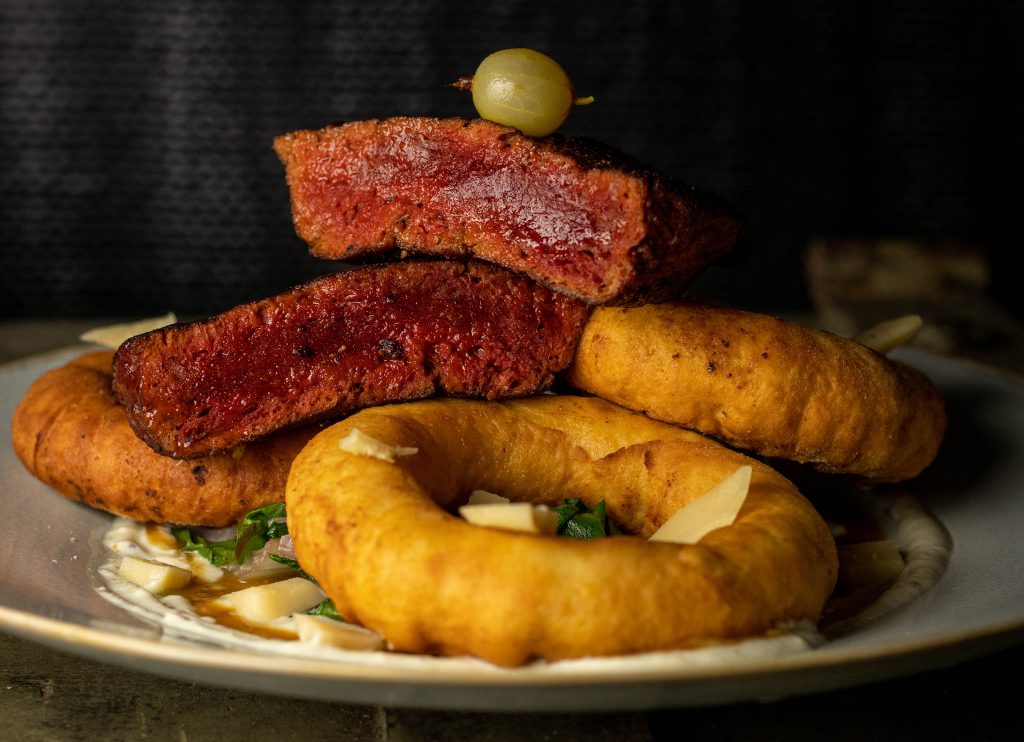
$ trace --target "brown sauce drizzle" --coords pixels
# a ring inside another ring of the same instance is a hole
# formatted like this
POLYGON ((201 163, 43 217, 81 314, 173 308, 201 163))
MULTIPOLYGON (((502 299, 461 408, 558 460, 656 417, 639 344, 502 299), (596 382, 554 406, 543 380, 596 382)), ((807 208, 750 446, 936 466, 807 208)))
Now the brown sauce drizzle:
POLYGON ((179 545, 175 537, 159 525, 154 523, 150 523, 145 525, 145 533, 148 540, 156 546, 162 549, 177 549, 179 545))
MULTIPOLYGON (((830 624, 847 618, 865 609, 886 591, 899 576, 898 571, 882 581, 860 582, 855 575, 864 572, 852 570, 845 557, 856 551, 845 547, 888 541, 885 531, 873 515, 864 511, 848 498, 834 492, 818 493, 811 492, 810 496, 819 512, 832 529, 839 552, 839 577, 836 588, 824 608, 818 627, 825 629, 830 624)), ((226 571, 218 581, 209 583, 195 581, 184 587, 169 593, 185 598, 199 615, 213 619, 220 626, 266 638, 281 640, 298 640, 298 633, 286 629, 251 623, 236 615, 224 604, 218 601, 220 597, 245 588, 277 582, 295 576, 292 572, 283 572, 245 579, 226 571)), ((177 545, 173 537, 151 524, 146 527, 147 535, 153 543, 172 549, 177 545)), ((609 520, 611 535, 626 534, 609 520)))
POLYGON ((232 612, 228 606, 218 601, 220 597, 242 589, 281 581, 295 576, 294 572, 283 572, 244 580, 229 572, 225 572, 219 580, 209 583, 194 581, 185 587, 169 592, 187 599, 197 614, 213 619, 216 623, 224 627, 270 639, 285 640, 298 640, 298 634, 291 630, 249 622, 232 612))

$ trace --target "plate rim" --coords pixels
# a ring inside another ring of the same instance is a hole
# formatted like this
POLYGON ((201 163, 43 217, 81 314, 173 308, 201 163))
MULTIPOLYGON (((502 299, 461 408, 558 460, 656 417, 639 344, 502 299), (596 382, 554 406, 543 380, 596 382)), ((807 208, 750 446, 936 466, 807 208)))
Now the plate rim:
MULTIPOLYGON (((499 709, 478 696, 493 690, 515 690, 539 692, 604 689, 609 692, 626 683, 639 687, 665 686, 678 689, 700 682, 746 681, 747 686, 757 686, 774 678, 797 674, 832 675, 832 681, 789 692, 784 695, 806 695, 945 666, 1024 643, 1024 615, 968 631, 947 631, 936 636, 846 647, 833 645, 782 657, 741 660, 722 666, 683 665, 677 668, 622 669, 594 673, 585 668, 533 673, 489 666, 458 668, 435 665, 413 668, 307 658, 274 656, 271 664, 263 654, 165 641, 153 630, 154 638, 124 633, 54 618, 0 603, 0 631, 102 662, 156 674, 197 681, 185 671, 202 669, 239 676, 233 681, 211 680, 209 684, 256 690, 253 680, 272 681, 295 678, 307 681, 306 689, 260 690, 288 696, 368 703, 365 693, 348 692, 345 685, 364 684, 381 697, 385 687, 412 689, 459 689, 479 691, 476 697, 445 703, 445 708, 499 709), (873 679, 842 671, 885 663, 886 667, 873 679), (850 679, 835 681, 836 674, 849 674, 850 679), (311 692, 307 685, 318 684, 311 692)), ((918 355, 924 364, 948 364, 1020 390, 1024 385, 1024 376, 972 360, 908 348, 898 354, 911 359, 918 355)), ((79 343, 0 364, 0 374, 58 362, 73 352, 84 352, 92 346, 79 343)), ((601 707, 607 710, 704 704, 681 698, 667 704, 654 698, 649 704, 634 701, 601 707)), ((589 709, 593 704, 566 705, 557 694, 548 702, 530 703, 523 709, 589 709)), ((437 703, 417 703, 415 695, 398 693, 403 706, 439 707, 437 703)), ((728 701, 756 699, 749 691, 734 693, 728 701)))

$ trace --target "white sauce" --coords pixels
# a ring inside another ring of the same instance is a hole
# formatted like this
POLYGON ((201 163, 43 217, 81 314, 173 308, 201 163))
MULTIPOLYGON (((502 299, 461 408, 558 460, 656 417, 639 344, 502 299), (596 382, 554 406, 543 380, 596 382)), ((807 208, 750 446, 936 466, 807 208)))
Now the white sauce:
POLYGON ((867 497, 863 498, 863 504, 872 510, 879 521, 886 525, 889 537, 904 557, 905 566, 896 581, 873 603, 857 614, 828 626, 828 637, 835 638, 853 632, 912 601, 927 591, 937 583, 947 568, 952 548, 952 540, 947 530, 919 501, 907 494, 888 498, 867 497))
MULTIPOLYGON (((346 650, 294 641, 264 638, 218 624, 212 618, 199 615, 186 598, 176 595, 156 596, 119 577, 114 566, 122 555, 156 559, 193 570, 195 580, 214 582, 222 571, 194 554, 169 550, 150 538, 145 524, 117 518, 103 538, 106 560, 96 569, 104 584, 96 589, 104 598, 149 623, 159 626, 164 641, 244 650, 262 654, 344 662, 366 666, 399 669, 471 669, 476 672, 557 674, 565 672, 618 673, 721 667, 754 661, 768 661, 816 648, 828 640, 809 622, 779 627, 772 635, 694 649, 549 662, 539 661, 521 668, 501 668, 471 657, 433 657, 377 651, 346 650)), ((933 586, 944 573, 952 546, 947 533, 919 502, 908 496, 886 498, 873 494, 871 507, 885 517, 890 536, 904 555, 906 566, 894 585, 863 611, 829 628, 829 637, 850 632, 909 602, 933 586)), ((279 627, 287 630, 291 618, 281 620, 279 627)))

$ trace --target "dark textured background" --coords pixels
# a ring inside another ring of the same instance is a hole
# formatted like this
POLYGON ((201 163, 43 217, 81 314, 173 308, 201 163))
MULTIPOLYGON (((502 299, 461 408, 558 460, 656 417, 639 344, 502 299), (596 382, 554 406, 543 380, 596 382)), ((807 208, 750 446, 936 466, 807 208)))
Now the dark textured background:
POLYGON ((800 256, 814 235, 949 235, 981 245, 996 268, 994 292, 1004 303, 1015 300, 1017 280, 1007 266, 1017 246, 1019 176, 1013 163, 1021 154, 1021 4, 918 2, 874 3, 601 2, 511 0, 467 2, 208 2, 167 0, 157 3, 0 0, 0 317, 143 315, 174 309, 183 315, 208 312, 275 292, 332 267, 309 258, 291 226, 287 190, 270 142, 275 134, 338 120, 403 114, 474 115, 469 97, 445 86, 491 51, 511 46, 532 46, 557 57, 596 104, 576 112, 566 130, 601 138, 672 175, 727 196, 747 219, 749 250, 741 261, 709 272, 695 287, 703 295, 753 308, 786 309, 806 306, 800 256))

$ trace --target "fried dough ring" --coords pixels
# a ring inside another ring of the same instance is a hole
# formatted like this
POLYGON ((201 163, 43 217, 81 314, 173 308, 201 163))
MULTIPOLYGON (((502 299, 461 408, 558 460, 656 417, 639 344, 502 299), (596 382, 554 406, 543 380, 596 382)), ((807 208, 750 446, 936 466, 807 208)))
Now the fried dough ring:
POLYGON ((691 432, 651 420, 596 398, 546 396, 511 402, 432 400, 363 410, 317 435, 294 461, 287 487, 289 522, 301 565, 321 584, 343 615, 384 635, 397 651, 476 656, 510 667, 539 657, 551 660, 672 649, 761 634, 783 621, 818 618, 838 571, 833 539, 819 515, 785 478, 765 466, 691 432), (450 513, 476 488, 552 506, 577 496, 592 506, 604 498, 610 517, 628 532, 647 537, 682 504, 697 498, 745 463, 754 467, 749 495, 734 525, 711 532, 698 545, 678 545, 622 536, 586 541, 509 532, 473 526, 450 513), (341 451, 339 441, 355 428, 385 444, 416 447, 419 453, 388 461, 341 451))
POLYGON ((123 408, 110 392, 112 352, 94 352, 44 374, 31 385, 12 417, 12 442, 17 456, 32 474, 67 497, 118 515, 138 520, 216 526, 236 524, 247 511, 283 499, 286 476, 292 459, 319 428, 305 428, 281 433, 228 453, 190 461, 173 460, 157 454, 133 434, 123 408))
POLYGON ((671 303, 630 308, 597 308, 588 322, 566 377, 572 386, 658 419, 700 431, 732 445, 764 455, 807 462, 823 472, 853 474, 875 481, 900 481, 917 475, 935 458, 946 427, 945 407, 938 391, 926 376, 910 366, 891 360, 854 341, 765 315, 692 303, 671 303))

